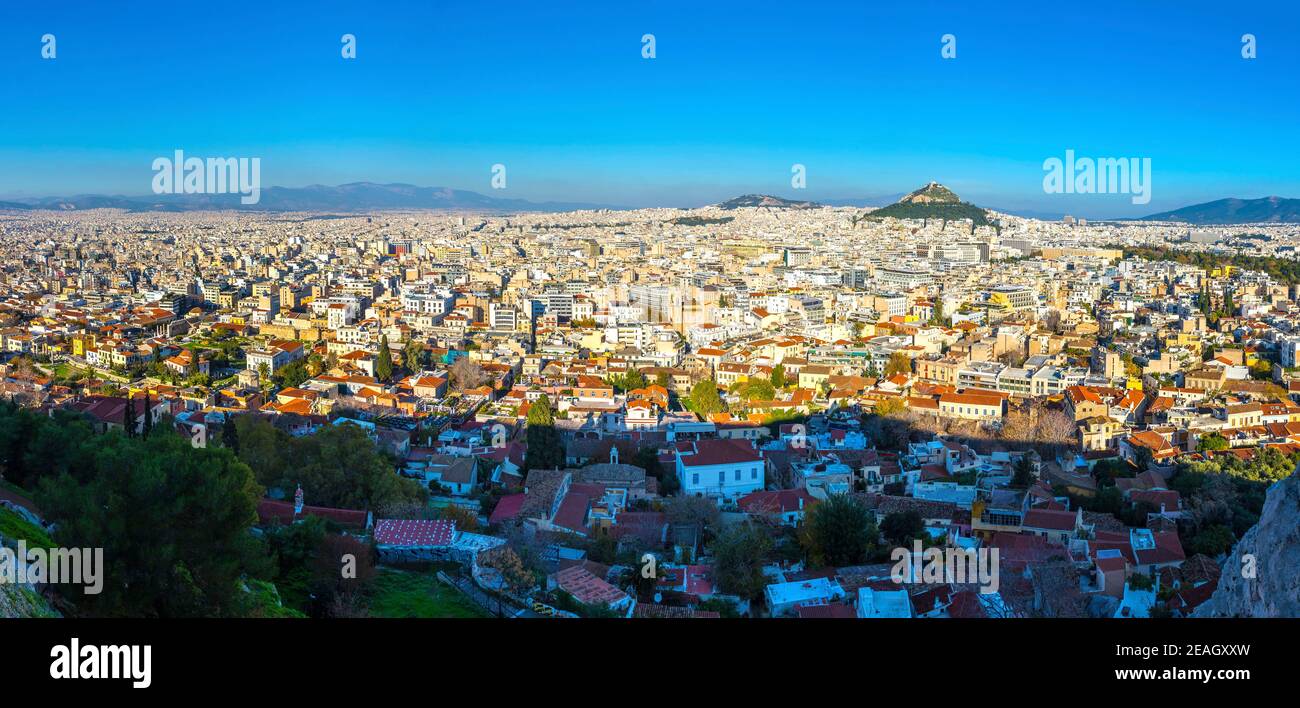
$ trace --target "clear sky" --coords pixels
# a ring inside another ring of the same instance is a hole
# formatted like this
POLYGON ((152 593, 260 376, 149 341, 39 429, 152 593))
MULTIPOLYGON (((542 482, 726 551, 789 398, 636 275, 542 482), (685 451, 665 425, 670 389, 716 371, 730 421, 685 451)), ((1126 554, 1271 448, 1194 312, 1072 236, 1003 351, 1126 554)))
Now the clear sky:
POLYGON ((934 178, 980 206, 1100 217, 1138 215, 1228 196, 1300 195, 1300 4, 1288 1, 891 1, 881 2, 602 0, 414 2, 120 2, 0 2, 0 196, 149 193, 152 159, 182 148, 188 155, 261 157, 263 186, 399 181, 537 200, 585 201, 631 206, 697 206, 751 191, 826 200, 898 194, 934 178), (1135 207, 1126 195, 1050 195, 1043 192, 1043 161, 1070 148, 1080 156, 1152 158, 1151 204, 1135 207), (494 194, 489 183, 493 163, 507 165, 508 190, 494 194), (807 167, 807 190, 790 188, 791 164, 807 167), (339 56, 345 32, 357 36, 357 59, 339 56), (41 36, 55 34, 57 59, 41 59, 41 36), (1258 59, 1241 58, 1244 33, 1256 35, 1258 59), (940 37, 955 34, 957 58, 942 59, 940 37), (643 60, 641 37, 655 34, 657 58, 643 60))

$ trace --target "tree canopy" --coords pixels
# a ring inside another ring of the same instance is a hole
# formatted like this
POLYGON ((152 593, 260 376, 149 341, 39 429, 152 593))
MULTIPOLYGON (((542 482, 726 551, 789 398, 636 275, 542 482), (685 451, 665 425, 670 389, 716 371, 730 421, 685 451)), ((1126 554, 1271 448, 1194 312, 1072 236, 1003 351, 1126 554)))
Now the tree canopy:
POLYGON ((393 363, 392 356, 387 335, 381 335, 378 353, 376 357, 374 370, 376 378, 380 381, 387 381, 391 379, 393 374, 393 363))
POLYGON ((828 499, 815 505, 806 514, 805 522, 807 550, 813 563, 818 565, 843 566, 861 564, 874 554, 879 534, 873 516, 857 499, 849 495, 833 495, 828 499))
POLYGON ((248 532, 257 519, 256 506, 262 493, 250 469, 227 448, 193 448, 186 438, 161 431, 147 438, 129 438, 118 432, 82 438, 39 481, 36 498, 48 520, 56 523, 55 539, 63 547, 104 548, 103 591, 97 595, 78 593, 73 599, 79 612, 101 616, 229 616, 243 614, 245 597, 240 579, 247 574, 264 574, 266 558, 260 541, 248 532))
POLYGON ((289 494, 301 484, 309 504, 343 508, 376 510, 401 503, 422 502, 427 494, 420 482, 398 476, 394 462, 381 453, 365 431, 356 425, 347 424, 323 426, 311 435, 296 437, 276 428, 271 422, 261 417, 245 415, 236 417, 235 428, 239 446, 239 458, 251 467, 259 483, 269 488, 279 488, 289 494))
POLYGON ((696 383, 691 390, 690 399, 693 411, 704 417, 725 411, 726 407, 719 394, 716 383, 710 378, 696 383))
POLYGON ((720 588, 725 592, 753 600, 762 597, 767 581, 762 572, 765 557, 772 544, 766 535, 757 525, 750 523, 743 523, 730 526, 716 539, 713 546, 714 562, 714 573, 720 588))
POLYGON ((530 404, 527 415, 525 465, 526 469, 546 469, 563 468, 565 455, 562 438, 554 424, 554 415, 549 398, 545 393, 530 404))

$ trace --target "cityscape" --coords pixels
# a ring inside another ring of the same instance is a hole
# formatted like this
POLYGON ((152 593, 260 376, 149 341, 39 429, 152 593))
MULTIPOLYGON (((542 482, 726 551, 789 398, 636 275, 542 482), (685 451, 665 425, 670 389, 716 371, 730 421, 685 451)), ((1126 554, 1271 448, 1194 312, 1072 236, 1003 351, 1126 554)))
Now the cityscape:
POLYGON ((738 679, 855 673, 859 645, 871 649, 871 689, 931 656, 978 676, 1042 681, 1057 695, 1065 681, 1287 681, 1285 631, 1300 614, 1300 98, 1300 9, 1284 3, 1046 3, 870 2, 440 3, 421 0, 205 5, 55 1, 0 8, 0 276, 0 673, 37 688, 244 689, 251 668, 285 689, 399 686, 406 663, 433 663, 401 686, 534 687, 567 679, 659 697, 697 654, 729 693, 738 679), (639 666, 615 664, 615 641, 639 666), (779 674, 754 668, 789 656, 779 674))
POLYGON ((176 577, 150 578, 159 598, 104 577, 98 594, 7 592, 6 612, 144 615, 590 617, 1124 617, 1279 614, 1295 608, 1284 578, 1246 572, 1288 548, 1268 540, 1294 530, 1294 512, 1277 502, 1300 455, 1297 223, 1201 226, 1164 221, 1037 220, 979 209, 933 181, 884 208, 830 207, 753 194, 706 208, 492 214, 388 211, 364 214, 11 210, 0 217, 4 263, 3 499, 6 542, 102 548, 110 569, 155 559, 160 538, 136 539, 84 505, 121 497, 143 519, 166 518, 178 496, 213 485, 221 504, 183 509, 214 535, 168 537, 169 561, 197 579, 180 607, 176 577), (237 549, 237 564, 211 568, 206 543, 237 549), (157 487, 133 485, 146 468, 157 487))

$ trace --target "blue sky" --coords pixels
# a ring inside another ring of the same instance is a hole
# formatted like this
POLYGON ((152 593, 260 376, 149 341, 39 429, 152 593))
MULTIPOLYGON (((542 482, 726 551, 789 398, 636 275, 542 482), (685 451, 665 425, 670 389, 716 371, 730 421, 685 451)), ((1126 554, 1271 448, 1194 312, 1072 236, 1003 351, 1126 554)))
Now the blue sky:
POLYGON ((888 2, 624 2, 327 2, 47 2, 0 5, 0 196, 149 193, 152 159, 182 148, 188 155, 261 157, 263 186, 397 181, 490 192, 491 164, 507 165, 509 197, 634 205, 696 206, 752 191, 815 199, 897 194, 935 178, 981 206, 1100 217, 1144 214, 1226 196, 1300 195, 1300 9, 1292 2, 972 2, 968 0, 888 2), (1126 195, 1050 195, 1042 192, 1043 162, 1068 150, 1094 157, 1151 157, 1152 203, 1135 207, 1126 195), (1241 35, 1257 36, 1258 59, 1241 59, 1241 35), (356 35, 358 59, 342 60, 340 36, 356 35), (807 190, 790 188, 793 163, 807 166, 807 190), (56 35, 57 59, 41 59, 41 35, 56 35), (957 37, 957 59, 942 60, 940 36, 957 37), (657 58, 641 58, 641 36, 655 34, 657 58))

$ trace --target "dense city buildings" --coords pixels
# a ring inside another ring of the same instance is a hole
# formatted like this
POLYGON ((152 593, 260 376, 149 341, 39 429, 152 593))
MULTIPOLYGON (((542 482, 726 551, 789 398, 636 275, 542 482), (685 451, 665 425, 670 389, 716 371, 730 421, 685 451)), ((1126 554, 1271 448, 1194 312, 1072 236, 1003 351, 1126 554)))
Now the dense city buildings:
MULTIPOLYGON (((429 561, 458 567, 468 613, 687 616, 986 617, 1191 615, 1213 595, 1224 556, 1260 514, 1261 490, 1215 491, 1204 475, 1232 475, 1245 485, 1272 481, 1300 455, 1300 296, 1294 263, 1300 228, 1282 223, 1199 228, 1164 222, 1043 221, 989 211, 988 219, 868 218, 870 209, 801 206, 518 213, 395 211, 369 213, 0 211, 0 345, 8 418, 26 410, 54 421, 83 420, 98 436, 182 434, 192 449, 232 449, 255 475, 259 535, 317 517, 374 547, 379 568, 429 561), (921 547, 985 558, 997 582, 897 574, 931 557, 921 547), (319 453, 339 431, 356 431, 344 451, 365 448, 378 477, 360 482, 355 461, 319 453), (304 448, 270 463, 248 451, 267 438, 304 448), (819 515, 854 530, 857 546, 826 537, 819 515)), ((40 528, 39 487, 7 480, 4 511, 40 528)), ((295 597, 282 597, 285 612, 338 613, 295 597)))

